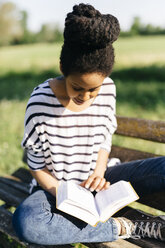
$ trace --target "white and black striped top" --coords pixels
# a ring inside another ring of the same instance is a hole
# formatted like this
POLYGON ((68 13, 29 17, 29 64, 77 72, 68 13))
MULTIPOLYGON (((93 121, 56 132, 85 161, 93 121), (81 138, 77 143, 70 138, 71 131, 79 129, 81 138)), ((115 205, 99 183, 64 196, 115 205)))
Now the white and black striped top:
POLYGON ((115 114, 116 90, 114 83, 110 78, 106 78, 103 83, 99 91, 99 92, 91 106, 84 110, 79 112, 74 112, 64 107, 58 100, 52 91, 49 85, 50 79, 41 84, 34 89, 28 102, 25 117, 25 130, 22 145, 27 151, 29 169, 36 170, 40 170, 45 167, 59 180, 72 180, 76 182, 80 182, 87 179, 92 173, 95 168, 98 154, 98 151, 102 148, 110 152, 111 146, 112 135, 115 131, 117 126, 115 114))

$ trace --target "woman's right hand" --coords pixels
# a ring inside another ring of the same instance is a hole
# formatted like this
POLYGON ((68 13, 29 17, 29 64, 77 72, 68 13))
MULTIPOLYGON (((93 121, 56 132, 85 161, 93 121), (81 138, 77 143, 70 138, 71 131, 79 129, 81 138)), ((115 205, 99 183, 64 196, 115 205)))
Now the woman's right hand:
POLYGON ((110 182, 107 182, 106 179, 97 175, 96 176, 94 172, 87 180, 84 181, 79 185, 85 188, 90 190, 91 192, 95 191, 98 192, 109 188, 110 184, 110 182))

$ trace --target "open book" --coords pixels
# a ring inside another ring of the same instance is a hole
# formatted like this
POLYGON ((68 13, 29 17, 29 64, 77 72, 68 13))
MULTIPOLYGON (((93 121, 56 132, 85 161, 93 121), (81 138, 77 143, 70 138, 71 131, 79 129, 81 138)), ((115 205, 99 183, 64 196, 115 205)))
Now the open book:
POLYGON ((56 197, 57 199, 56 205, 57 209, 76 217, 84 221, 93 226, 96 226, 99 221, 104 222, 108 220, 112 215, 125 206, 139 198, 130 183, 125 181, 120 181, 112 185, 108 189, 99 192, 94 196, 89 190, 84 188, 79 185, 72 182, 62 182, 58 188, 56 197))

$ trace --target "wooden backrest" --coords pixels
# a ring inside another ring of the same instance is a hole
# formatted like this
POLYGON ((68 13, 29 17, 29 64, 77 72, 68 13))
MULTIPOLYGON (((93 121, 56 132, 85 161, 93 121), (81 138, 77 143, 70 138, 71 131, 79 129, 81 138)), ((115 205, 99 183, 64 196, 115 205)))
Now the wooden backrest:
MULTIPOLYGON (((163 143, 165 143, 165 122, 161 121, 154 121, 135 118, 117 116, 117 119, 118 127, 115 133, 115 134, 130 137, 135 138, 152 141, 163 143)), ((127 161, 136 160, 134 159, 139 159, 160 156, 152 153, 144 152, 138 150, 125 148, 126 147, 113 146, 111 152, 110 157, 119 157, 122 162, 127 161)))
POLYGON ((139 138, 147 140, 154 141, 158 142, 165 143, 165 122, 161 121, 157 121, 147 120, 135 118, 125 117, 117 116, 117 120, 118 126, 116 133, 117 134, 123 135, 126 136, 139 138))

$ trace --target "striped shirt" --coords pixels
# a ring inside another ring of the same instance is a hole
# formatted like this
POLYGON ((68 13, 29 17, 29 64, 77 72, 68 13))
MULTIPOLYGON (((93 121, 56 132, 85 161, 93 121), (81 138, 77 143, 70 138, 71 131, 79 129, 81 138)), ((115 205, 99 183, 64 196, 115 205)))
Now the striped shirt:
POLYGON ((64 107, 56 97, 49 85, 50 79, 41 84, 33 90, 33 91, 27 105, 25 117, 25 130, 22 144, 23 148, 27 149, 27 153, 28 165, 31 170, 40 170, 46 167, 57 180, 71 180, 75 182, 81 182, 89 177, 95 169, 98 153, 101 148, 105 149, 109 152, 111 148, 112 135, 115 131, 117 126, 115 114, 116 90, 114 83, 110 78, 106 78, 101 87, 98 94, 91 105, 83 111, 78 112, 74 112, 64 107))

